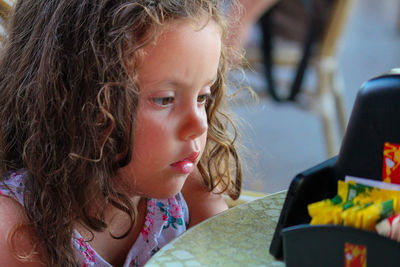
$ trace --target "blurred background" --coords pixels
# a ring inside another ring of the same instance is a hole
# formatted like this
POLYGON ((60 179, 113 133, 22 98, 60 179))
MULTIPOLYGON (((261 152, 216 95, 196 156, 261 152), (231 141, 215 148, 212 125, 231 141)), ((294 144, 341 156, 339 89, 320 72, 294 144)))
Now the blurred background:
MULTIPOLYGON (((252 68, 245 71, 248 83, 258 95, 258 101, 251 100, 250 95, 238 96, 242 101, 231 102, 231 108, 241 124, 240 130, 241 134, 239 140, 243 147, 244 183, 244 189, 268 193, 287 189, 292 179, 296 174, 309 168, 331 157, 336 152, 328 151, 325 144, 326 136, 321 120, 317 112, 310 111, 307 100, 302 99, 303 90, 299 95, 299 101, 293 102, 275 102, 267 92, 264 71, 255 63, 260 57, 259 53, 261 38, 260 25, 255 25, 251 33, 249 42, 246 46, 247 54, 252 68)), ((340 35, 336 51, 337 67, 342 79, 344 109, 348 120, 357 92, 363 83, 369 79, 400 66, 400 2, 396 0, 357 0, 349 9, 347 20, 340 35)), ((303 83, 305 87, 318 86, 318 75, 309 66, 306 71, 306 76, 303 83)), ((278 80, 292 80, 293 73, 275 66, 275 75, 278 80)), ((340 147, 341 135, 338 133, 335 148, 337 152, 340 147)), ((279 86, 288 86, 277 82, 277 90, 280 90, 279 86)))

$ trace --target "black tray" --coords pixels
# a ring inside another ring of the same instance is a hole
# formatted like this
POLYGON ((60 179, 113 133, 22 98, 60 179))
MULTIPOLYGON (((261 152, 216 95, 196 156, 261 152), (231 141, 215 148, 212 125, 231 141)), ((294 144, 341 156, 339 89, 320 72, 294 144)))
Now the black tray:
POLYGON ((290 185, 275 231, 270 247, 270 253, 278 259, 285 258, 281 233, 284 228, 309 223, 311 218, 308 216, 307 205, 311 203, 335 196, 337 191, 337 181, 348 175, 376 180, 382 180, 383 148, 385 142, 400 144, 400 73, 392 72, 367 81, 364 83, 357 96, 343 140, 340 150, 338 155, 307 170, 295 176, 290 185))
POLYGON ((366 231, 348 227, 340 226, 320 225, 316 226, 301 225, 285 228, 282 232, 286 267, 318 266, 331 267, 345 266, 345 248, 353 245, 365 247, 366 266, 371 267, 383 267, 400 266, 400 243, 379 235, 373 232, 366 231))

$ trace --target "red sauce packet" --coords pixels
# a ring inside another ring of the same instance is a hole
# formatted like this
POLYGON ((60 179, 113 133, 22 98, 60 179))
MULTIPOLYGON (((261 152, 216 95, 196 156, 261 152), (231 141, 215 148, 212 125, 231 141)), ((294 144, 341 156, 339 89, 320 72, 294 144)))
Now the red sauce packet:
POLYGON ((400 145, 392 143, 386 142, 384 144, 383 160, 382 177, 382 181, 390 183, 400 184, 400 145))
POLYGON ((365 267, 367 266, 366 262, 367 258, 367 247, 363 245, 354 244, 350 243, 345 243, 345 248, 344 246, 345 254, 345 262, 344 266, 347 267, 365 267))

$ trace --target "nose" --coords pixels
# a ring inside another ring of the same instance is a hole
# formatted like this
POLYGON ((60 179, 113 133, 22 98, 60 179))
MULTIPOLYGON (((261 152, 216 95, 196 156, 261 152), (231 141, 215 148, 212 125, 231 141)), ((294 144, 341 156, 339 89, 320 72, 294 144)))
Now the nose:
POLYGON ((189 140, 194 139, 204 134, 208 129, 208 124, 206 110, 205 112, 204 107, 198 107, 196 103, 195 107, 187 108, 182 114, 184 117, 180 126, 179 133, 181 140, 189 140))

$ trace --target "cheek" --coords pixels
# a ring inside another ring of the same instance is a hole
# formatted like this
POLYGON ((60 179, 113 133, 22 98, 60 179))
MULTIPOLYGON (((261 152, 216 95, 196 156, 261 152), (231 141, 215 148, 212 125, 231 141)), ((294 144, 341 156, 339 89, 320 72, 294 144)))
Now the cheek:
POLYGON ((201 135, 200 138, 200 142, 202 151, 204 151, 207 140, 208 133, 207 131, 201 135))
POLYGON ((160 151, 165 145, 165 141, 170 135, 171 129, 169 128, 173 125, 164 123, 162 122, 164 121, 149 115, 142 115, 137 117, 134 135, 134 142, 133 147, 135 156, 147 156, 152 154, 157 151, 160 151))

